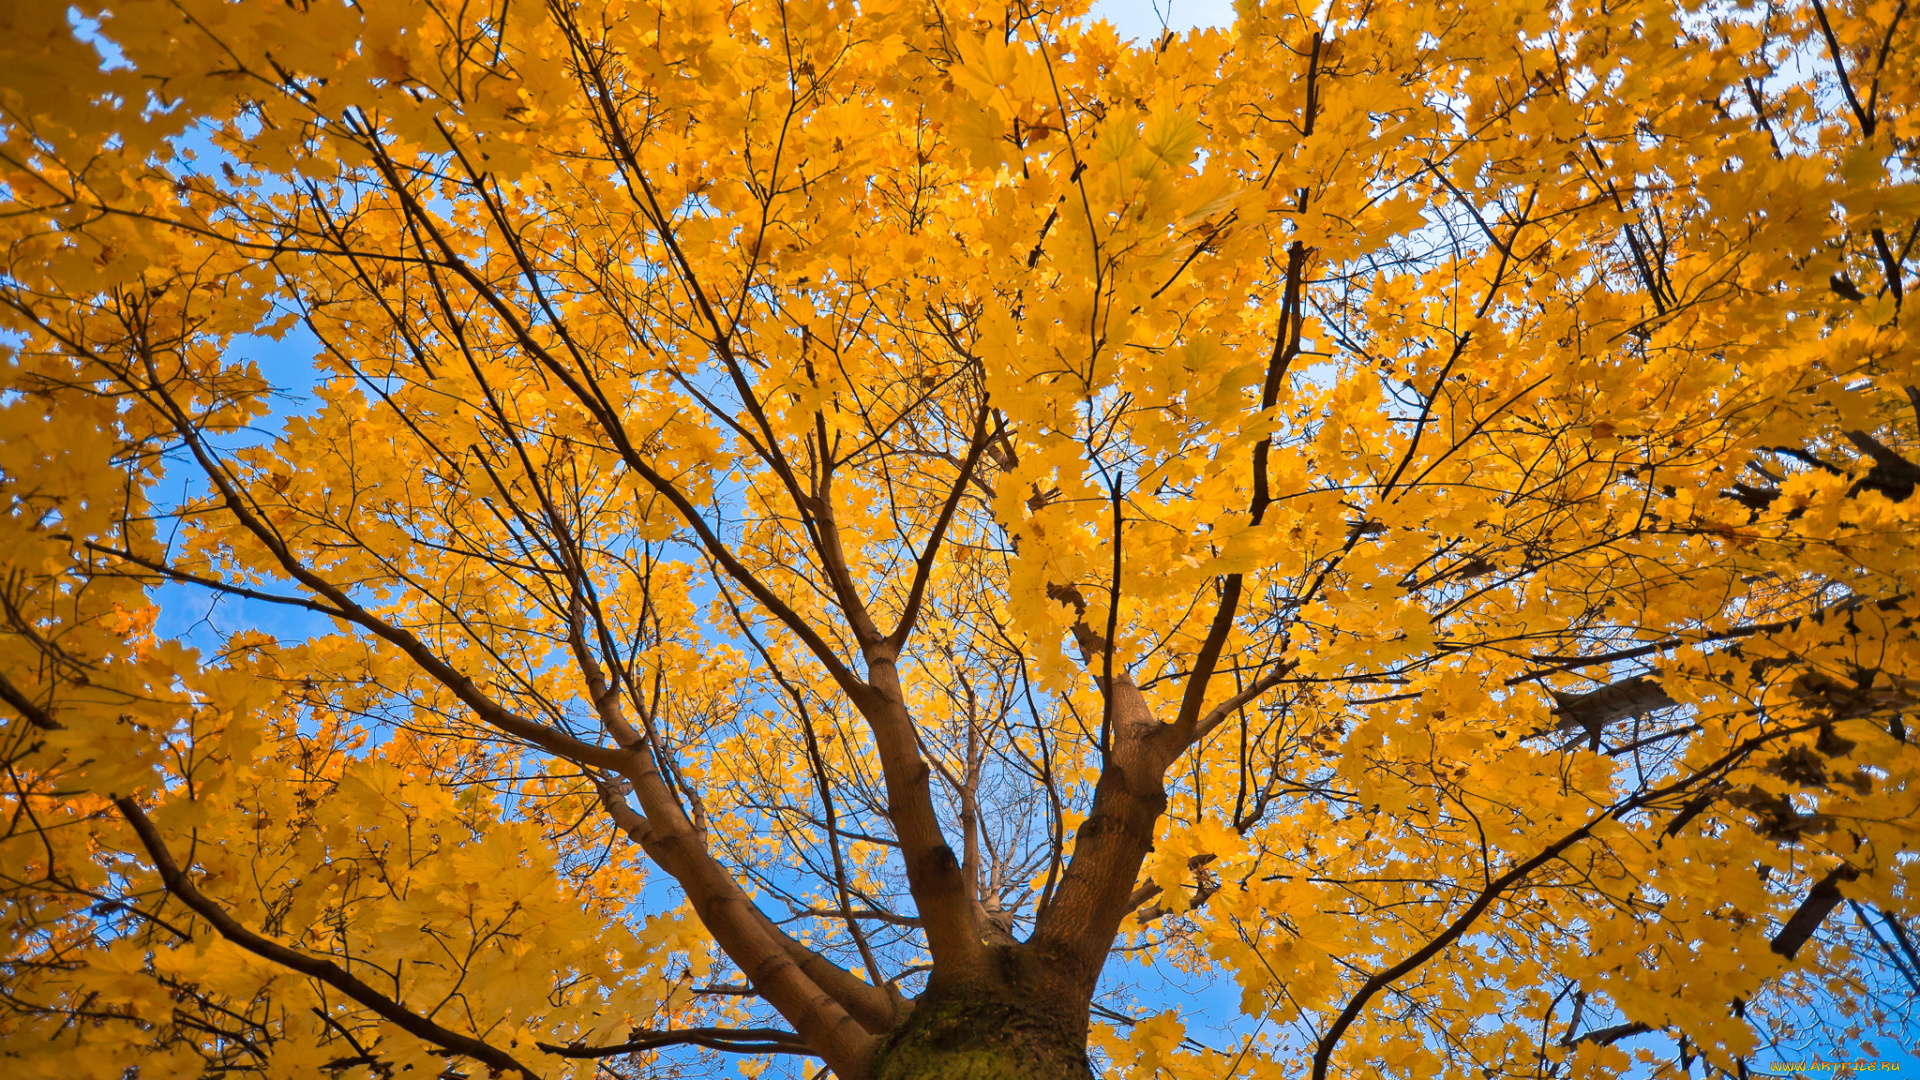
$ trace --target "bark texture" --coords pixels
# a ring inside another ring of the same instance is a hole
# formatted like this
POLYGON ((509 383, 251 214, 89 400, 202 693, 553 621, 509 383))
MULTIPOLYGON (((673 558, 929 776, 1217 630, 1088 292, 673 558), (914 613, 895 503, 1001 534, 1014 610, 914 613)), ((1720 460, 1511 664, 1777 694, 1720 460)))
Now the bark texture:
POLYGON ((931 990, 922 996, 904 1023, 886 1038, 875 1054, 869 1074, 871 1080, 1092 1080, 1093 1073, 1085 1050, 1086 1027, 1085 1012, 1049 999, 1037 989, 1003 985, 931 990))

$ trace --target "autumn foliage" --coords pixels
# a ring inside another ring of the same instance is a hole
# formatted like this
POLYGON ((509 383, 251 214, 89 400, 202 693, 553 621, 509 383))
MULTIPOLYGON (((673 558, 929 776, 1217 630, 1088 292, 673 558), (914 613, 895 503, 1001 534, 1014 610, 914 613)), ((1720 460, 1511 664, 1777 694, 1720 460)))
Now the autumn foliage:
POLYGON ((778 1075, 949 1078, 1744 1075, 1776 1061, 1891 1051, 1920 992, 1920 713, 1920 356, 1907 303, 1920 283, 1920 12, 1903 0, 1240 1, 1234 26, 1127 42, 1078 3, 970 6, 962 0, 21 0, 0 7, 0 1069, 21 1078, 778 1075), (1123 988, 1141 963, 1216 984, 1242 1020, 1212 1033, 1123 988), (195 621, 213 605, 249 628, 222 635, 195 621))

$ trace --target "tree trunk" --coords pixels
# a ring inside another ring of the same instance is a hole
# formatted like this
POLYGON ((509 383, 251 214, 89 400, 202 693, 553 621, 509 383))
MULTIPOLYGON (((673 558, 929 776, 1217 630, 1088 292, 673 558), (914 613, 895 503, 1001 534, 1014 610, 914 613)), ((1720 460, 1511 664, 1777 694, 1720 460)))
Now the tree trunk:
POLYGON ((876 1053, 869 1074, 872 1080, 1092 1080, 1093 1075, 1086 1051, 1087 1021, 1086 1001, 1079 995, 1051 993, 1044 987, 1022 979, 1012 983, 994 980, 992 984, 960 987, 931 986, 920 997, 906 1020, 886 1038, 876 1053))

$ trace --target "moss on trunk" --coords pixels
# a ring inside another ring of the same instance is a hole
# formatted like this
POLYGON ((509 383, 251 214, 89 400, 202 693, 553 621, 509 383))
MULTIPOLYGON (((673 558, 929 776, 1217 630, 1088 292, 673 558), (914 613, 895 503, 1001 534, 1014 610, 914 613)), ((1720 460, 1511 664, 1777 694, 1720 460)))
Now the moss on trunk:
POLYGON ((1093 1075, 1085 1050, 1083 1025, 1071 1021, 1050 1004, 1022 994, 1000 990, 930 993, 922 996, 905 1022, 889 1036, 873 1060, 871 1080, 1091 1080, 1093 1075))

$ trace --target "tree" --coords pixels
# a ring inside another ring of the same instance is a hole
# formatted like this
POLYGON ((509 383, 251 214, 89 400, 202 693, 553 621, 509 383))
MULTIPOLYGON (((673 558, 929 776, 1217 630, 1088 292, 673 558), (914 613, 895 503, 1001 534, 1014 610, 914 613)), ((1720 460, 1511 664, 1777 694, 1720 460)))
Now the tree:
POLYGON ((101 0, 4 6, 1 676, 6 774, 4 1048, 9 1076, 663 1076, 717 1055, 795 1055, 846 1079, 1176 1076, 1575 1075, 1694 1067, 1741 1077, 1760 1057, 1899 1033, 1920 986, 1915 858, 1920 372, 1904 303, 1920 229, 1920 15, 1903 2, 1239 3, 1236 26, 1127 43, 1077 4, 366 0, 101 0), (1118 1013, 1102 994, 1117 949, 1237 985, 1247 1022, 1234 1046, 1185 1041, 1178 1016, 1118 1013), (279 401, 268 339, 316 354, 311 395, 279 401), (224 597, 256 624, 216 640, 174 613, 224 597))

